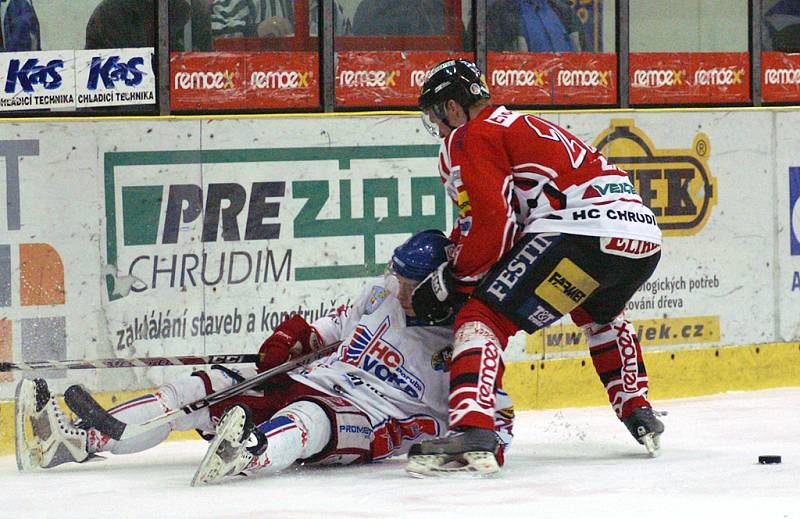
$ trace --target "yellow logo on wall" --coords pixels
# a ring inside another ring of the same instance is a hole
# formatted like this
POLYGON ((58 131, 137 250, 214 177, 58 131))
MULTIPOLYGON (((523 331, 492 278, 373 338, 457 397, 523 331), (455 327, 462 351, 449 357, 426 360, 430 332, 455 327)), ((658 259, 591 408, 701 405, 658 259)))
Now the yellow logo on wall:
POLYGON ((611 120, 610 126, 592 144, 609 158, 611 162, 628 172, 645 204, 652 209, 665 236, 686 236, 696 234, 704 226, 717 199, 717 181, 711 174, 707 161, 710 154, 710 142, 708 136, 702 132, 695 134, 691 149, 658 149, 642 130, 636 127, 632 119, 611 120))

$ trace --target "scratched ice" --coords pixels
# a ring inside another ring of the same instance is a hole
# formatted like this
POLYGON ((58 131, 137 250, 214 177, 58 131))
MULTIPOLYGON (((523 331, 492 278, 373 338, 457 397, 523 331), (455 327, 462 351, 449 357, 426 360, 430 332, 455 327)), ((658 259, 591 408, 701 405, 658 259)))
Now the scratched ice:
POLYGON ((63 466, 50 471, 18 474, 12 455, 0 458, 1 517, 6 518, 204 518, 407 517, 474 517, 587 518, 609 517, 682 518, 800 518, 800 387, 656 402, 656 407, 668 412, 662 457, 648 459, 607 407, 519 412, 515 443, 501 476, 490 480, 410 479, 404 473, 402 459, 371 466, 328 469, 295 469, 278 476, 233 480, 220 485, 191 489, 189 482, 206 446, 203 441, 169 442, 140 455, 110 457, 105 462, 63 466), (777 465, 758 465, 759 454, 780 454, 784 463, 777 465))

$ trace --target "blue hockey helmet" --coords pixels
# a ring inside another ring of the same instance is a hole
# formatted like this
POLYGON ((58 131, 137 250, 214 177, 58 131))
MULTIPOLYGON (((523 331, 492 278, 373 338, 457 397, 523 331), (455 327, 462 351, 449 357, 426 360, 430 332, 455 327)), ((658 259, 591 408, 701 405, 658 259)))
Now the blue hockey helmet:
POLYGON ((440 265, 448 260, 446 248, 452 244, 440 230, 431 229, 417 233, 395 249, 389 266, 391 270, 402 277, 418 281, 422 280, 440 265))

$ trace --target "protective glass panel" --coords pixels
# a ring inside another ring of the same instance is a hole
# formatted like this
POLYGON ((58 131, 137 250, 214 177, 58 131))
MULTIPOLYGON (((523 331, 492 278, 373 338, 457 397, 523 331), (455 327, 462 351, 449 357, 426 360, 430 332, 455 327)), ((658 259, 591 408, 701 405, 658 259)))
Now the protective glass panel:
POLYGON ((617 101, 617 58, 615 52, 615 2, 611 0, 489 0, 487 7, 488 84, 496 101, 508 105, 614 105, 617 101))
POLYGON ((345 6, 345 16, 352 21, 351 33, 341 32, 338 27, 335 35, 336 63, 336 105, 340 107, 415 107, 426 72, 438 63, 455 55, 473 60, 471 34, 467 28, 472 16, 472 3, 468 0, 350 0, 345 6))
POLYGON ((762 99, 766 102, 793 103, 800 101, 800 54, 800 0, 763 0, 762 5, 761 33, 762 39, 762 99))
POLYGON ((635 105, 672 104, 726 104, 745 103, 750 100, 750 87, 748 43, 748 3, 737 0, 720 0, 713 2, 698 0, 677 0, 666 2, 655 0, 638 0, 630 3, 630 102, 635 105))
MULTIPOLYGON (((321 4, 316 0, 192 0, 192 16, 181 32, 184 45, 171 46, 171 108, 176 111, 207 111, 224 110, 247 111, 298 109, 314 109, 320 107, 319 36, 321 4)), ((334 14, 335 22, 344 28, 348 23, 340 6, 334 14)))

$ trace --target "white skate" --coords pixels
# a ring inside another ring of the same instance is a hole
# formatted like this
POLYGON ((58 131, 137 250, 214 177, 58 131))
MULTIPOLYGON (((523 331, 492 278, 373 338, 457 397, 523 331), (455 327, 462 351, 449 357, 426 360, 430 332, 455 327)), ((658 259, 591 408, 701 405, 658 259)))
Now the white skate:
POLYGON ((225 411, 216 429, 215 435, 191 482, 191 486, 215 483, 227 476, 240 474, 246 469, 256 455, 266 449, 266 443, 259 440, 255 447, 247 448, 248 440, 254 430, 249 411, 245 406, 237 405, 225 411))
POLYGON ((17 386, 15 396, 15 415, 16 455, 18 470, 24 471, 40 468, 51 468, 67 462, 82 462, 89 458, 87 447, 87 435, 85 431, 75 427, 62 411, 55 398, 51 396, 45 379, 24 379, 17 386))
POLYGON ((427 440, 412 446, 408 454, 407 473, 414 477, 446 476, 451 477, 487 477, 496 475, 501 470, 496 455, 498 448, 498 441, 495 432, 491 430, 472 428, 468 428, 459 432, 455 432, 445 437, 432 440, 427 440))

